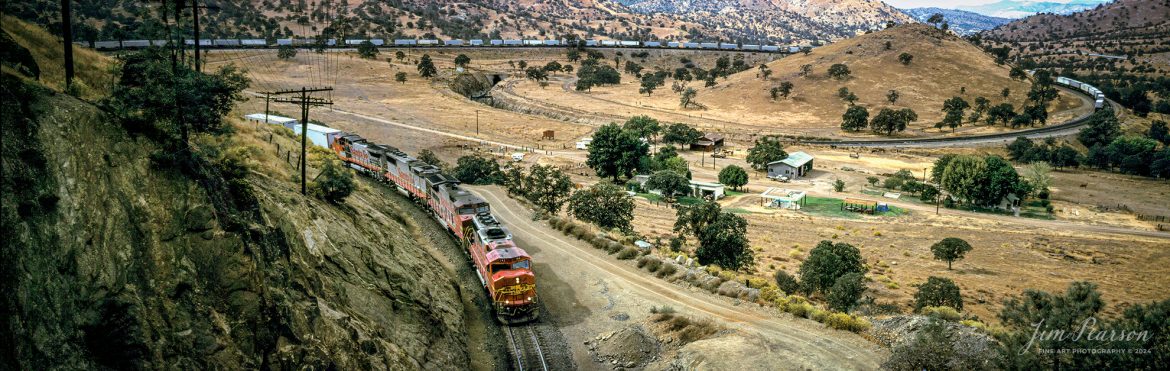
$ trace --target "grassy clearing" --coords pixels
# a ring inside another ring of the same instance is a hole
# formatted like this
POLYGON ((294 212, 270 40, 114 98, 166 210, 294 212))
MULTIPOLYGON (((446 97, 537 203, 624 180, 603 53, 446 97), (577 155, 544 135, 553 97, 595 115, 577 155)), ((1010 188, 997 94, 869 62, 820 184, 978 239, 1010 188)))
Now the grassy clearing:
MULTIPOLYGON (((802 206, 801 211, 812 215, 850 219, 859 219, 863 214, 842 209, 841 207, 843 200, 838 198, 806 196, 804 205, 802 206)), ((899 216, 907 214, 907 210, 889 204, 889 211, 876 213, 873 215, 882 216, 899 216)))

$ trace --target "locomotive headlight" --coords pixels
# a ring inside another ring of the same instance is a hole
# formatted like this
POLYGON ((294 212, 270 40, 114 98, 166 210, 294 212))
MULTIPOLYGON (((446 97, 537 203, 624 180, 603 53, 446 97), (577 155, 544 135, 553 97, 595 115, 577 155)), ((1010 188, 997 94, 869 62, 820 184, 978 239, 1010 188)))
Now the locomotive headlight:
POLYGON ((515 279, 517 284, 521 283, 520 282, 520 278, 518 277, 515 279))

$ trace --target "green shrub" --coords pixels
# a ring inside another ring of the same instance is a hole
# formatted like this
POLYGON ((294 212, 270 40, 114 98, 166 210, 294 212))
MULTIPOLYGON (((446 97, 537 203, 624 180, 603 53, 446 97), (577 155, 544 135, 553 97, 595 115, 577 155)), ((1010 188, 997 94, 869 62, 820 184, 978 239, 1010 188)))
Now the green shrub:
POLYGON ((621 249, 617 256, 618 260, 626 260, 631 259, 637 256, 639 252, 637 248, 633 247, 626 247, 621 249))
POLYGON ((812 305, 806 302, 795 302, 790 300, 790 302, 786 304, 784 310, 789 313, 797 317, 808 318, 808 317, 814 309, 812 305))
POLYGON ((829 311, 819 309, 814 307, 810 313, 808 317, 813 320, 821 323, 825 323, 830 314, 829 311))
POLYGON ((867 331, 871 326, 869 322, 862 318, 843 313, 834 313, 829 315, 824 322, 826 326, 834 329, 851 331, 857 333, 867 331))
POLYGON ((620 252, 624 247, 621 243, 614 241, 612 241, 607 244, 606 251, 610 254, 614 254, 620 252))
POLYGON ((760 289, 764 288, 767 284, 767 282, 764 278, 752 277, 747 280, 747 286, 751 288, 760 289))
POLYGON ((722 271, 718 273, 718 277, 723 280, 726 281, 732 281, 736 279, 736 274, 732 271, 722 271))
POLYGON ((946 306, 929 306, 921 309, 921 314, 952 322, 960 321, 961 316, 956 309, 946 306))
POLYGON ((791 295, 797 293, 800 288, 798 281, 792 275, 787 272, 779 269, 774 275, 775 280, 778 288, 786 294, 791 295))
POLYGON ((659 277, 665 277, 670 276, 676 273, 678 269, 676 265, 668 263, 662 265, 661 269, 658 270, 657 275, 659 277))
POLYGON ((652 306, 650 310, 652 314, 672 314, 676 312, 673 307, 666 305, 662 305, 661 307, 657 306, 652 306))
POLYGON ((606 249, 611 241, 606 238, 598 236, 593 238, 590 243, 594 248, 601 249, 606 249))

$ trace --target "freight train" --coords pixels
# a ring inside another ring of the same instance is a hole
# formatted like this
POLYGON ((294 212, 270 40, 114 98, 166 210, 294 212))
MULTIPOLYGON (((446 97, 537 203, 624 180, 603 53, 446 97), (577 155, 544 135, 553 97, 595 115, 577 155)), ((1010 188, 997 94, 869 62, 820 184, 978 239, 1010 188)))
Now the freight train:
MULTIPOLYGON (((511 39, 474 39, 468 40, 454 39, 450 40, 428 39, 340 39, 323 39, 325 48, 355 47, 367 41, 376 46, 387 47, 441 47, 448 48, 505 47, 542 47, 579 46, 593 48, 640 48, 714 50, 777 53, 800 53, 805 47, 791 45, 787 46, 714 42, 674 42, 621 40, 511 39)), ((200 47, 213 49, 264 48, 273 48, 286 45, 308 47, 318 44, 318 39, 283 38, 270 41, 265 39, 204 39, 199 42, 200 47)), ((162 47, 168 45, 168 40, 123 40, 121 41, 95 41, 92 47, 99 50, 141 49, 152 46, 162 47)), ((185 40, 184 45, 191 47, 195 45, 195 40, 185 40)), ((83 46, 91 46, 84 43, 77 43, 83 46)))
MULTIPOLYGON (((329 149, 352 168, 362 174, 394 188, 420 205, 459 241, 469 256, 477 275, 487 292, 498 320, 507 324, 531 322, 538 318, 538 300, 536 282, 530 255, 513 239, 513 235, 493 214, 489 203, 461 187, 458 180, 446 174, 438 167, 412 157, 396 148, 367 140, 358 135, 310 124, 308 137, 313 138, 313 144, 329 149)), ((263 122, 263 114, 244 116, 249 120, 263 122)), ((302 126, 293 120, 289 125, 298 133, 302 126)))

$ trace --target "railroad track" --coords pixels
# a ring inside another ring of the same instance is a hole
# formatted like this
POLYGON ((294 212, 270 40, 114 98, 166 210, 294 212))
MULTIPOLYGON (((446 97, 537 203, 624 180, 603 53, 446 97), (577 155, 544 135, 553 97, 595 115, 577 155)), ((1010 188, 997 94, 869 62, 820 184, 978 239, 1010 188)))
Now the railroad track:
POLYGON ((544 351, 541 346, 541 338, 538 332, 533 325, 523 325, 519 326, 505 326, 505 331, 509 344, 510 349, 513 356, 515 369, 519 371, 530 370, 535 370, 546 371, 550 369, 546 360, 544 351))

